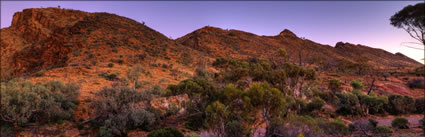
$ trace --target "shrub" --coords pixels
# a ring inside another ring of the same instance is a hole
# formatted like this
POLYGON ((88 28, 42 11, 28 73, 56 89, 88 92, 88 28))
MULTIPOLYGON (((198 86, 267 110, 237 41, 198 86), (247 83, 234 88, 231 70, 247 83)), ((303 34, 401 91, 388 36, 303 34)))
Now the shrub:
POLYGON ((378 123, 379 122, 374 119, 368 119, 369 123, 369 125, 370 125, 374 128, 376 128, 378 124, 378 123))
MULTIPOLYGON (((270 134, 275 134, 287 137, 292 137, 297 136, 300 134, 304 134, 304 136, 310 137, 321 136, 325 136, 324 133, 323 129, 325 129, 319 126, 319 121, 309 116, 300 116, 290 115, 284 122, 280 123, 279 124, 270 134), (283 124, 286 123, 288 124, 283 124)), ((328 126, 326 122, 323 122, 324 127, 328 126)))
POLYGON ((324 101, 320 98, 319 97, 315 97, 311 102, 307 104, 307 105, 303 111, 305 112, 303 113, 309 113, 315 110, 319 110, 325 105, 325 101, 324 101))
POLYGON ((234 137, 241 136, 245 134, 244 131, 244 130, 243 126, 241 122, 236 120, 233 120, 229 122, 225 125, 225 136, 230 137, 234 137))
POLYGON ((410 88, 414 88, 425 89, 425 79, 415 79, 410 81, 409 80, 408 85, 410 88))
POLYGON ((375 129, 374 124, 376 123, 372 120, 371 122, 371 120, 367 121, 363 120, 359 120, 355 121, 349 125, 349 128, 351 132, 361 131, 358 133, 361 133, 366 136, 370 136, 366 133, 375 129))
POLYGON ((341 135, 345 136, 349 134, 349 129, 347 125, 345 125, 343 121, 339 119, 337 119, 331 122, 329 122, 327 130, 332 132, 329 133, 334 134, 336 134, 336 136, 343 136, 341 135))
POLYGON ((130 126, 134 128, 140 128, 146 130, 155 123, 155 115, 152 113, 144 109, 134 109, 133 112, 130 112, 129 117, 130 126))
POLYGON ((189 79, 181 81, 178 85, 170 85, 167 87, 168 91, 167 95, 173 95, 188 94, 189 96, 190 97, 202 95, 203 96, 207 95, 212 98, 215 93, 217 93, 217 89, 216 88, 213 84, 209 82, 204 79, 200 78, 197 78, 193 80, 191 79, 189 79))
POLYGON ((110 63, 109 62, 108 67, 112 68, 114 65, 113 63, 110 63))
POLYGON ((384 107, 387 103, 388 105, 388 101, 385 97, 381 97, 374 95, 366 95, 358 91, 355 91, 356 96, 358 97, 361 109, 361 114, 368 115, 369 113, 372 114, 383 114, 385 113, 385 109, 384 107))
POLYGON ((341 92, 342 88, 341 86, 342 84, 339 79, 334 79, 336 78, 329 80, 329 84, 328 87, 331 91, 335 93, 337 92, 341 92))
POLYGON ((383 136, 389 136, 393 133, 392 129, 388 128, 390 127, 384 126, 377 126, 374 131, 375 133, 383 136))
POLYGON ((118 61, 118 62, 120 65, 124 63, 125 62, 121 59, 119 60, 118 61))
POLYGON ((390 95, 388 98, 388 103, 386 106, 386 111, 394 115, 405 114, 416 111, 415 110, 415 100, 411 97, 407 96, 395 95, 390 95))
POLYGON ((157 119, 154 113, 151 112, 144 108, 142 108, 136 104, 143 102, 149 102, 151 98, 151 95, 144 92, 142 92, 126 87, 120 88, 105 88, 102 90, 95 93, 95 98, 98 98, 90 104, 91 108, 94 108, 95 112, 96 119, 92 121, 92 127, 104 127, 104 129, 100 128, 98 130, 111 129, 113 136, 122 136, 126 134, 127 129, 140 128, 146 130, 153 127, 157 119))
POLYGON ((193 134, 189 134, 184 137, 202 137, 200 135, 196 133, 191 133, 193 134))
POLYGON ((149 133, 147 137, 184 137, 184 135, 178 130, 174 128, 164 128, 156 130, 155 130, 149 133))
POLYGON ((1 99, 0 116, 2 121, 8 122, 16 126, 20 125, 24 125, 30 122, 41 122, 45 121, 50 122, 57 122, 63 120, 69 120, 73 118, 74 112, 74 107, 78 104, 77 98, 79 95, 79 87, 75 84, 65 84, 61 82, 57 81, 50 81, 46 83, 38 83, 34 84, 28 81, 20 79, 15 79, 1 84, 1 99))
POLYGON ((400 118, 395 118, 392 122, 391 124, 393 128, 400 129, 407 129, 409 128, 408 124, 409 124, 408 120, 404 118, 402 118, 398 117, 400 118))
POLYGON ((351 82, 351 86, 352 86, 354 90, 361 90, 363 87, 363 85, 361 81, 359 80, 355 80, 351 82))
POLYGON ((338 110, 336 112, 343 115, 355 115, 360 114, 361 109, 357 106, 359 103, 358 97, 351 93, 339 93, 337 94, 338 100, 337 106, 339 106, 338 110))
POLYGON ((166 64, 162 64, 162 68, 167 69, 168 69, 169 66, 166 64))
POLYGON ((425 113, 425 97, 420 97, 422 98, 417 98, 415 101, 415 103, 416 113, 423 114, 425 113))
POLYGON ((113 137, 114 136, 111 129, 110 129, 106 127, 103 126, 99 128, 99 137, 113 137))
POLYGON ((314 96, 318 96, 319 97, 325 101, 329 103, 335 103, 332 101, 336 100, 337 97, 331 92, 324 91, 320 90, 316 89, 318 90, 313 90, 314 94, 313 92, 314 96))
POLYGON ((40 77, 45 75, 43 74, 47 71, 44 69, 42 70, 41 70, 33 74, 34 77, 40 77))
POLYGON ((104 73, 100 74, 100 76, 106 78, 104 79, 112 81, 119 80, 118 75, 115 73, 104 73))

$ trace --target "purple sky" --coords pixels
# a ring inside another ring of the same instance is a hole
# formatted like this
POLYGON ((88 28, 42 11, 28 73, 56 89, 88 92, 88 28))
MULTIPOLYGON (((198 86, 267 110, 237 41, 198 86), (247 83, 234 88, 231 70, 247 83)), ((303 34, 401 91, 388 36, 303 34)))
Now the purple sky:
POLYGON ((218 1, 202 2, 190 2, 186 1, 168 2, 134 1, 121 2, 115 1, 94 1, 90 2, 86 1, 64 1, 60 2, 38 1, 23 1, 19 2, 9 1, 1 1, 1 28, 10 26, 13 14, 26 8, 56 7, 59 5, 64 8, 76 9, 91 12, 107 12, 131 18, 140 22, 144 21, 146 25, 160 32, 169 37, 176 38, 180 37, 195 30, 207 25, 218 27, 225 29, 237 29, 261 35, 276 35, 286 28, 292 31, 300 37, 304 37, 319 43, 326 44, 333 46, 339 41, 365 45, 377 48, 381 48, 393 53, 400 52, 419 61, 424 57, 424 51, 408 48, 400 45, 404 42, 417 42, 402 30, 394 27, 390 25, 389 19, 392 15, 406 6, 422 2, 418 1, 401 2, 403 1, 369 2, 354 1, 332 2, 321 1, 317 2, 306 1, 294 2, 296 1, 254 2, 241 1, 231 2, 218 1))

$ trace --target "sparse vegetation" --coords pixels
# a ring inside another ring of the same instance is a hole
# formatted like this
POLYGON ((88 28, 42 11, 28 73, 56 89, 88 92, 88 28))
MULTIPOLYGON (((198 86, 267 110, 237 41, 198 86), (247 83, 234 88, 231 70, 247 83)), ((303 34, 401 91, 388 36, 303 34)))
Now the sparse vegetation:
POLYGON ((172 128, 164 128, 156 130, 155 130, 149 133, 147 137, 184 137, 184 136, 178 129, 172 128))
POLYGON ((43 124, 43 122, 52 122, 64 120, 72 120, 74 113, 74 107, 80 103, 76 100, 79 95, 79 86, 72 84, 67 84, 57 81, 50 81, 46 83, 37 83, 35 84, 25 80, 19 79, 14 79, 6 83, 1 83, 1 112, 0 110, 1 121, 7 122, 13 125, 17 134, 19 126, 24 126, 29 123, 36 123, 43 124))
POLYGON ((388 98, 388 105, 386 105, 386 111, 394 115, 397 115, 411 113, 415 111, 415 100, 411 97, 407 96, 395 95, 390 95, 388 98))
POLYGON ((44 73, 48 70, 42 69, 44 70, 41 70, 33 74, 33 76, 38 77, 44 76, 44 73))
POLYGON ((121 136, 126 135, 128 129, 133 129, 137 128, 147 130, 154 127, 154 123, 157 121, 156 117, 154 113, 149 111, 149 109, 138 106, 137 103, 146 102, 150 101, 152 95, 129 88, 125 87, 117 87, 115 88, 106 88, 100 91, 95 94, 98 99, 94 101, 89 105, 95 110, 95 114, 93 120, 89 122, 91 122, 92 126, 99 128, 99 132, 103 132, 106 134, 110 134, 114 136, 121 136))
POLYGON ((408 120, 404 118, 398 117, 399 118, 395 118, 391 123, 392 127, 398 129, 407 129, 409 128, 409 124, 408 120))
POLYGON ((112 81, 119 80, 118 75, 119 74, 113 73, 101 73, 99 76, 103 77, 108 80, 112 81))

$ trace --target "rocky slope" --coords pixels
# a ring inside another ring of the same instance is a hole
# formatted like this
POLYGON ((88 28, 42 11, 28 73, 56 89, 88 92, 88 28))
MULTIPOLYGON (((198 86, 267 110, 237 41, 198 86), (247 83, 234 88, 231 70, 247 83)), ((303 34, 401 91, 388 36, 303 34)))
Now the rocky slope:
POLYGON ((333 48, 332 46, 319 44, 307 39, 297 37, 294 33, 286 29, 276 36, 259 36, 251 33, 235 30, 225 30, 213 27, 204 27, 178 39, 177 42, 188 46, 203 52, 205 52, 214 57, 224 56, 229 57, 235 57, 242 58, 252 56, 266 57, 274 56, 274 52, 279 48, 285 48, 293 61, 299 61, 308 63, 318 59, 323 59, 332 64, 336 64, 339 59, 355 62, 355 58, 362 56, 370 59, 370 64, 382 68, 407 67, 416 67, 420 66, 420 63, 401 54, 402 53, 393 54, 383 50, 360 45, 356 45, 348 43, 339 42, 333 48))

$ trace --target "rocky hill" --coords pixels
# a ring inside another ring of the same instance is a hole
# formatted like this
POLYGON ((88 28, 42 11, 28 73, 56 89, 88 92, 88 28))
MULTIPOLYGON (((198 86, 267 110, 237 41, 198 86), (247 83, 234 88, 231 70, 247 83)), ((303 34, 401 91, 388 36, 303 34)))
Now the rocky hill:
POLYGON ((307 39, 297 37, 294 33, 286 29, 276 36, 259 36, 251 33, 235 30, 225 30, 213 27, 204 27, 178 39, 177 42, 206 53, 214 57, 224 56, 227 57, 235 57, 242 58, 251 56, 262 57, 266 58, 274 55, 273 53, 280 48, 285 48, 291 58, 295 62, 301 61, 302 62, 309 63, 314 60, 323 59, 332 64, 336 64, 338 60, 345 60, 353 62, 356 62, 355 58, 363 56, 368 58, 370 64, 381 68, 408 67, 415 67, 420 66, 420 63, 401 54, 402 53, 393 54, 383 50, 360 45, 356 45, 348 43, 339 42, 334 47, 317 43, 307 39))

